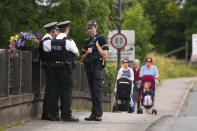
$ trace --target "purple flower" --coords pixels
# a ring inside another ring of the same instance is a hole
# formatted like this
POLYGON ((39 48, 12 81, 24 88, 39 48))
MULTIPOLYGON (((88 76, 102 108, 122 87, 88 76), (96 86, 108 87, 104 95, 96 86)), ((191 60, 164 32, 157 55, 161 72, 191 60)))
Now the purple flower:
POLYGON ((32 33, 32 30, 27 31, 30 33, 32 33))
POLYGON ((24 38, 27 38, 28 36, 28 32, 23 33, 22 31, 21 35, 22 34, 24 38))
POLYGON ((20 47, 20 46, 24 47, 24 43, 20 37, 16 42, 17 46, 20 47))
POLYGON ((25 44, 22 40, 21 45, 23 48, 25 45, 25 44))
POLYGON ((27 40, 32 40, 34 38, 31 36, 27 36, 27 40))
POLYGON ((33 35, 36 36, 36 32, 33 32, 33 35))
POLYGON ((39 39, 42 39, 43 35, 41 33, 37 32, 37 37, 38 35, 39 39))
POLYGON ((33 38, 34 37, 30 36, 29 32, 24 32, 26 33, 22 33, 23 37, 27 40, 32 40, 33 38))

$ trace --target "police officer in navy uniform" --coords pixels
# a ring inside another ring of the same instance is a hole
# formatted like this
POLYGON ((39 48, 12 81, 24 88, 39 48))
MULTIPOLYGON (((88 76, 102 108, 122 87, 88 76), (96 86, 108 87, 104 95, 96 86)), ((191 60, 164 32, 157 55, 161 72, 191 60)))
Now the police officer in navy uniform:
POLYGON ((106 41, 105 37, 101 36, 102 35, 97 34, 97 24, 95 20, 89 20, 87 26, 88 32, 90 35, 87 41, 84 45, 84 47, 82 50, 82 63, 83 61, 85 65, 85 69, 87 73, 89 88, 90 88, 92 103, 92 107, 91 114, 89 117, 85 118, 85 120, 90 121, 101 121, 102 119, 103 112, 102 109, 102 97, 103 79, 104 81, 103 74, 103 69, 105 65, 105 59, 107 56, 109 48, 106 41))
POLYGON ((70 122, 76 122, 80 121, 78 119, 73 117, 72 114, 71 106, 72 98, 73 78, 72 74, 75 58, 75 57, 80 55, 77 47, 75 43, 72 39, 68 37, 70 26, 70 21, 64 21, 57 24, 58 29, 59 27, 60 34, 55 37, 52 41, 50 50, 52 54, 51 61, 52 59, 51 71, 52 69, 52 81, 53 85, 52 88, 52 92, 53 92, 51 101, 52 107, 52 113, 54 117, 58 116, 58 111, 57 113, 58 106, 58 102, 61 95, 61 108, 60 106, 61 112, 61 117, 63 121, 70 122))
POLYGON ((40 51, 40 58, 42 62, 42 67, 44 71, 45 75, 45 81, 46 85, 44 98, 43 103, 43 110, 41 119, 44 120, 49 120, 56 121, 61 120, 57 117, 53 117, 51 113, 50 112, 51 106, 50 106, 51 88, 52 85, 51 80, 50 73, 51 73, 49 68, 51 61, 50 63, 50 59, 51 53, 50 53, 48 48, 50 48, 51 42, 53 38, 55 35, 55 31, 57 22, 52 22, 43 26, 46 30, 47 33, 45 34, 40 43, 39 49, 40 51))

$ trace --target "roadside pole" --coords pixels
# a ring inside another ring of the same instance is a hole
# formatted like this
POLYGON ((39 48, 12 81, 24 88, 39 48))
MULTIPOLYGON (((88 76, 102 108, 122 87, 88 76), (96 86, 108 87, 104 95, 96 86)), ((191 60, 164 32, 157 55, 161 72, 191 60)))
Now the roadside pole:
MULTIPOLYGON (((121 20, 122 6, 122 0, 119 0, 119 22, 118 33, 121 33, 121 20)), ((121 50, 117 50, 118 54, 117 66, 117 70, 119 70, 120 66, 121 52, 121 50)))
POLYGON ((186 41, 185 50, 185 62, 188 63, 188 41, 186 41))

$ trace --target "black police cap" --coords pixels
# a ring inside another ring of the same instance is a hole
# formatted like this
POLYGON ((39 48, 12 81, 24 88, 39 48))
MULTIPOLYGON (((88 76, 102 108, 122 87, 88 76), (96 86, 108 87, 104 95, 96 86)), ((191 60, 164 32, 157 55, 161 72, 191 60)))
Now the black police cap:
POLYGON ((95 20, 89 20, 86 27, 89 28, 96 26, 97 26, 97 24, 95 20))
POLYGON ((62 28, 67 27, 71 24, 68 23, 72 22, 68 20, 68 21, 59 22, 57 25, 58 28, 62 28))
POLYGON ((43 26, 46 30, 50 30, 55 29, 58 22, 52 22, 50 23, 49 23, 43 26))

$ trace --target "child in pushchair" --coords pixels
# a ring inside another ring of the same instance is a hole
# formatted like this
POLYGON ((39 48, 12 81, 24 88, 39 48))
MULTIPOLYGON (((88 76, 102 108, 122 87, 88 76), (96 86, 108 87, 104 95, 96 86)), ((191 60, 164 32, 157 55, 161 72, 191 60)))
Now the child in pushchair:
POLYGON ((153 107, 153 99, 154 93, 152 89, 152 86, 150 82, 145 82, 144 84, 144 88, 142 92, 142 104, 143 106, 146 110, 146 114, 150 114, 151 112, 150 113, 151 109, 152 105, 153 107))
POLYGON ((133 99, 132 101, 133 86, 132 82, 129 78, 128 80, 128 77, 123 76, 121 77, 116 81, 115 94, 114 100, 115 104, 113 106, 113 112, 123 111, 127 111, 129 113, 133 113, 133 99))
MULTIPOLYGON (((150 114, 151 109, 154 105, 155 89, 155 80, 154 76, 150 75, 146 75, 142 77, 141 84, 141 91, 142 91, 141 95, 142 93, 141 98, 141 102, 142 106, 146 109, 146 113, 150 114)), ((157 110, 153 109, 152 110, 152 114, 157 114, 157 110)))

